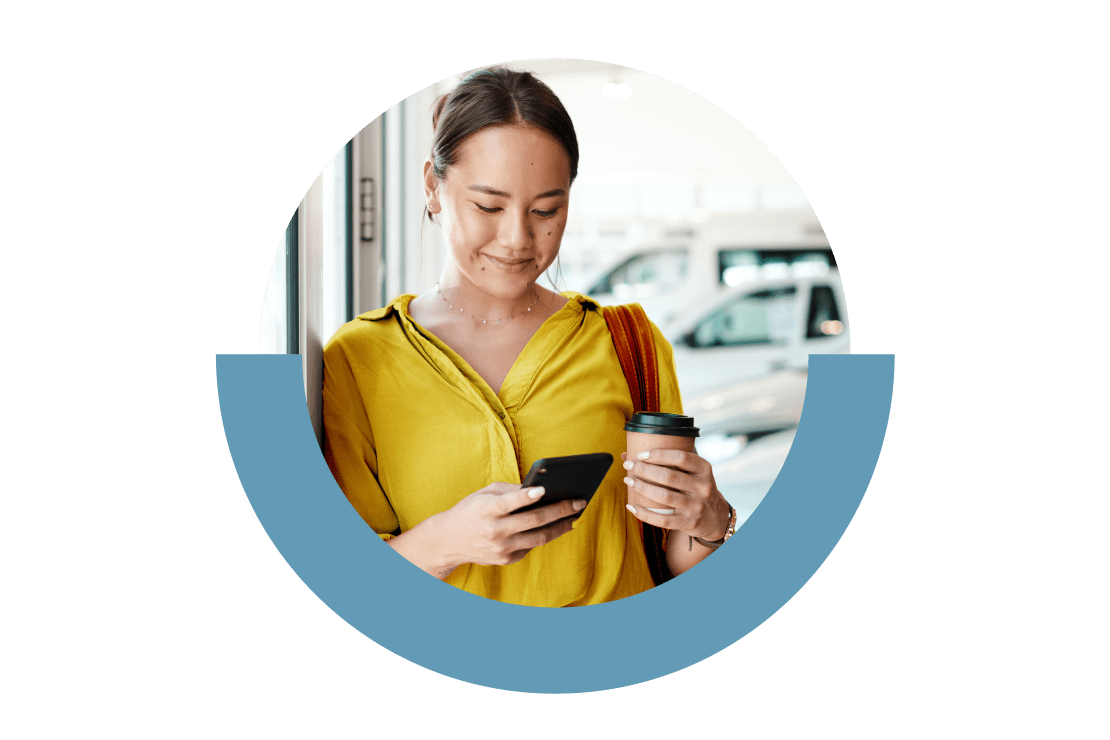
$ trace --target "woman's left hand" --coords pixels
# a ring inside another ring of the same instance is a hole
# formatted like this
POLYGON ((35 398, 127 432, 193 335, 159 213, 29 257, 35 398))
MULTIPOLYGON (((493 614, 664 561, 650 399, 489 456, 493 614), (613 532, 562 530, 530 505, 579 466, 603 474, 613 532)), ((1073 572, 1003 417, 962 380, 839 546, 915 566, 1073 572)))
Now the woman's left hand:
POLYGON ((717 488, 710 463, 693 452, 670 449, 648 450, 629 461, 627 453, 621 455, 626 471, 625 483, 641 496, 659 504, 650 508, 673 509, 673 514, 659 514, 641 506, 627 506, 640 521, 662 528, 713 541, 724 537, 729 523, 729 505, 717 488))

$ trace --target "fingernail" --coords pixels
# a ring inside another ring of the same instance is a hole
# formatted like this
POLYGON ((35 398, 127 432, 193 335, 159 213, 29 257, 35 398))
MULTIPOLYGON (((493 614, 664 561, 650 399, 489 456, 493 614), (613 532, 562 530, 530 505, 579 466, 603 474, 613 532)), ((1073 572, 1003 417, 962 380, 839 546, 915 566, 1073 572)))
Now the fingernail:
POLYGON ((629 461, 623 463, 623 467, 627 470, 631 470, 633 468, 634 464, 633 462, 629 461))
POLYGON ((631 478, 627 477, 623 479, 626 484, 627 485, 631 487, 635 487, 635 480, 631 478))
POLYGON ((536 487, 531 489, 528 493, 529 498, 536 499, 543 495, 545 491, 544 487, 536 487))
POLYGON ((579 511, 586 507, 586 502, 582 500, 575 500, 572 505, 575 511, 579 511))
POLYGON ((626 505, 626 507, 631 513, 636 514, 636 508, 633 506, 629 504, 630 505, 626 505))
POLYGON ((645 451, 643 452, 642 452, 637 455, 638 459, 648 459, 650 455, 650 451, 645 451))

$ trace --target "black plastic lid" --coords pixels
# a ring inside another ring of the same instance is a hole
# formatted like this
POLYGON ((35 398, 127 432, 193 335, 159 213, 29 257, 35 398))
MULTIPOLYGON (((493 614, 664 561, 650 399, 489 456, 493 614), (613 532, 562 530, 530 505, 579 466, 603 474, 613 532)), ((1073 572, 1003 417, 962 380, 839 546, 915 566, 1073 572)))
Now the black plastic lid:
POLYGON ((641 433, 659 434, 672 436, 695 437, 699 436, 699 429, 695 427, 693 417, 675 414, 651 412, 639 412, 633 414, 632 418, 624 427, 625 431, 641 433))

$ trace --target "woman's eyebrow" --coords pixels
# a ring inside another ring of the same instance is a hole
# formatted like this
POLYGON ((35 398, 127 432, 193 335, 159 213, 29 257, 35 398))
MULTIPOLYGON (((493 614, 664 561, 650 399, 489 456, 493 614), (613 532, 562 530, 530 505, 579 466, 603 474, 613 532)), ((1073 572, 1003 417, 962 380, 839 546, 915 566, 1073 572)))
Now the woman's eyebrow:
MULTIPOLYGON (((497 189, 490 186, 477 184, 468 186, 467 190, 478 192, 494 196, 503 197, 511 197, 509 193, 497 189)), ((564 189, 554 189, 540 194, 534 197, 534 200, 567 194, 564 189)))
POLYGON ((484 185, 472 185, 467 187, 468 190, 484 193, 490 195, 502 197, 510 197, 509 193, 484 185))

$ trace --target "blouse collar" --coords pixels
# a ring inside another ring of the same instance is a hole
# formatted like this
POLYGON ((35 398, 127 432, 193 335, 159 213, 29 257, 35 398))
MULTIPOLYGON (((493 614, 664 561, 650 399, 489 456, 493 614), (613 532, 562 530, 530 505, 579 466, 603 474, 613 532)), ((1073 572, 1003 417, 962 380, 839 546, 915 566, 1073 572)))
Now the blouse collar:
MULTIPOLYGON (((361 314, 356 318, 368 321, 378 321, 386 318, 395 313, 406 317, 409 302, 417 296, 410 294, 403 294, 395 298, 388 304, 381 308, 361 314)), ((599 306, 597 302, 585 295, 572 291, 564 291, 559 294, 568 299, 568 303, 559 311, 572 310, 578 315, 588 309, 596 311, 599 306)))

